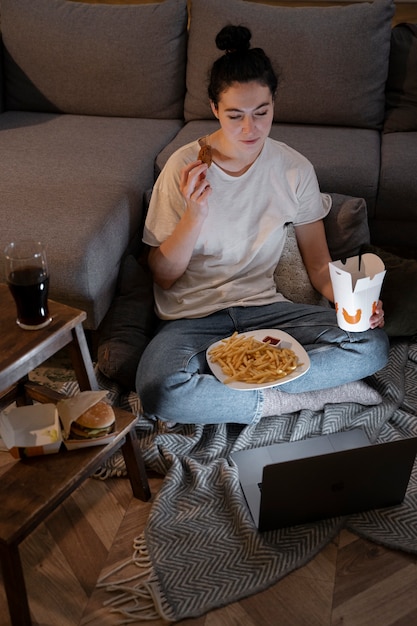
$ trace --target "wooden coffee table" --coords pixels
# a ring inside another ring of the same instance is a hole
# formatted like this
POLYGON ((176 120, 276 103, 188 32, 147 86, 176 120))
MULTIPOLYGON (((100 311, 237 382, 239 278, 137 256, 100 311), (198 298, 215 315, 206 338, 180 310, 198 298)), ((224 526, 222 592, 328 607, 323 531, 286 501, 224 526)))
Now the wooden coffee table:
POLYGON ((16 400, 18 404, 26 403, 24 385, 27 380, 29 372, 55 354, 64 347, 68 346, 74 370, 81 390, 98 389, 97 382, 82 324, 86 318, 85 312, 54 301, 49 300, 49 305, 52 321, 47 327, 37 330, 23 330, 16 324, 16 310, 14 302, 6 284, 0 284, 0 409, 16 400))
MULTIPOLYGON (((144 464, 136 436, 135 426, 137 418, 131 413, 115 408, 117 434, 111 443, 105 445, 22 459, 14 462, 10 468, 0 474, 0 558, 12 626, 26 626, 31 624, 31 619, 19 550, 19 544, 67 497, 85 480, 89 477, 116 451, 121 447, 134 496, 147 501, 151 495, 144 464)), ((63 347, 68 346, 79 385, 81 390, 98 389, 93 366, 82 326, 86 313, 49 300, 49 305, 53 320, 48 327, 35 331, 22 330, 16 323, 14 303, 6 285, 0 285, 0 410, 14 401, 20 404, 30 403, 34 400, 40 402, 55 402, 63 397, 58 393, 28 380, 30 371, 52 356, 63 347)))

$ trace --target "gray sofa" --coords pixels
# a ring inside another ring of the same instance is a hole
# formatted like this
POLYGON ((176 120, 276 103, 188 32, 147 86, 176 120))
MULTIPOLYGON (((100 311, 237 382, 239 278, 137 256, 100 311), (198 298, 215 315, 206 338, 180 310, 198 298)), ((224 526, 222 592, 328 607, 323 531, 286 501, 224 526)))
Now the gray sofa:
MULTIPOLYGON (((0 138, 0 247, 13 239, 32 236, 46 242, 51 272, 51 297, 88 311, 87 328, 97 329, 112 301, 121 262, 128 252, 137 250, 144 216, 144 195, 174 148, 211 131, 217 126, 208 105, 206 91, 207 70, 218 54, 214 42, 215 34, 228 22, 246 24, 253 30, 253 45, 262 45, 275 63, 280 79, 272 136, 289 144, 307 156, 315 166, 322 191, 365 198, 372 242, 379 245, 414 247, 417 235, 417 102, 405 126, 388 127, 387 91, 390 76, 401 62, 401 46, 407 45, 407 56, 416 55, 415 40, 397 42, 391 27, 394 8, 393 0, 329 7, 283 7, 238 0, 168 0, 161 3, 123 6, 90 4, 61 0, 0 0, 0 13, 2 40, 0 138)), ((409 75, 408 60, 401 69, 402 87, 417 89, 409 75)), ((392 108, 400 115, 402 99, 394 101, 392 108)))
POLYGON ((143 217, 143 194, 154 182, 154 158, 182 127, 185 73, 187 11, 185 0, 170 0, 160 5, 110 6, 77 3, 63 0, 0 0, 2 42, 0 140, 0 247, 17 238, 37 237, 46 244, 50 268, 50 297, 85 310, 88 316, 86 327, 96 329, 113 299, 120 263, 127 250, 136 248, 143 217))

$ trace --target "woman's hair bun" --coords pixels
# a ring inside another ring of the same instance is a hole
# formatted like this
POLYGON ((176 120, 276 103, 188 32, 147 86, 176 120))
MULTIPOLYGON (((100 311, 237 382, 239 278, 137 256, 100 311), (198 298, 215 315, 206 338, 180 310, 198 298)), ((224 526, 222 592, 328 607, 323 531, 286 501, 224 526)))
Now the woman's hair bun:
POLYGON ((270 60, 261 47, 251 47, 252 32, 245 26, 229 24, 223 27, 217 35, 215 40, 217 48, 226 52, 215 60, 210 72, 208 91, 209 100, 217 107, 223 91, 235 83, 245 83, 256 82, 269 88, 273 99, 275 95, 278 81, 270 60))
POLYGON ((217 34, 215 42, 218 49, 228 52, 242 52, 248 50, 250 47, 251 33, 249 29, 243 26, 227 25, 217 34))

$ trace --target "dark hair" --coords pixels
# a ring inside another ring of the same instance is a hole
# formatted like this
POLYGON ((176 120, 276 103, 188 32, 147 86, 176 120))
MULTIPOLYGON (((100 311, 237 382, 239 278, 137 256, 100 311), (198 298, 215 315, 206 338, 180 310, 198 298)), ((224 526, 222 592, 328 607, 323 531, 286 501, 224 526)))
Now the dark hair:
POLYGON ((275 97, 278 81, 270 60, 262 48, 250 48, 251 31, 243 26, 227 25, 219 32, 215 40, 217 48, 226 52, 215 61, 211 70, 208 91, 209 98, 217 108, 221 92, 234 83, 244 83, 256 81, 270 88, 271 96, 275 97))

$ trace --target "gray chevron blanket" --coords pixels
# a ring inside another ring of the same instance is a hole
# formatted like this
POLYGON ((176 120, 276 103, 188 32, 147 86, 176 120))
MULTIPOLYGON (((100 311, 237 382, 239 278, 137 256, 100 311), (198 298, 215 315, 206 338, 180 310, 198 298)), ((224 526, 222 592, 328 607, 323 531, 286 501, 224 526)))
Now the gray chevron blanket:
MULTIPOLYGON (((404 501, 400 506, 288 528, 262 534, 255 529, 241 491, 236 467, 229 460, 230 453, 241 449, 300 439, 360 427, 364 429, 372 441, 384 442, 417 435, 417 343, 398 341, 392 343, 388 366, 368 381, 384 398, 381 405, 366 408, 359 404, 328 405, 320 412, 307 411, 265 419, 255 426, 228 424, 212 426, 175 426, 170 429, 163 425, 140 420, 138 432, 145 460, 149 468, 165 475, 163 485, 153 504, 144 535, 135 538, 132 562, 141 571, 138 579, 126 578, 121 571, 111 573, 100 583, 116 598, 114 607, 127 621, 149 619, 149 608, 143 613, 143 607, 151 602, 157 616, 173 621, 197 616, 265 589, 293 570, 307 563, 343 528, 388 547, 417 554, 417 462, 404 501)), ((101 473, 101 477, 123 474, 123 461, 119 455, 101 473)))

